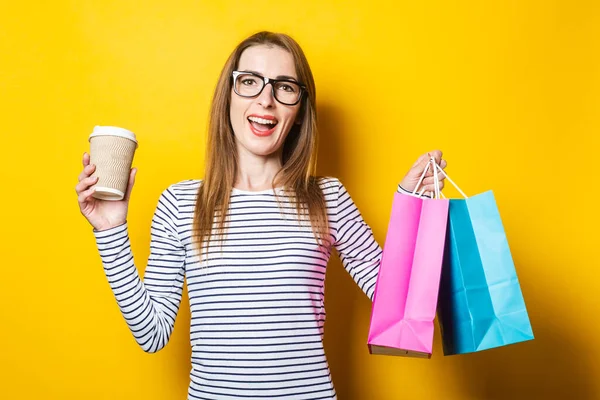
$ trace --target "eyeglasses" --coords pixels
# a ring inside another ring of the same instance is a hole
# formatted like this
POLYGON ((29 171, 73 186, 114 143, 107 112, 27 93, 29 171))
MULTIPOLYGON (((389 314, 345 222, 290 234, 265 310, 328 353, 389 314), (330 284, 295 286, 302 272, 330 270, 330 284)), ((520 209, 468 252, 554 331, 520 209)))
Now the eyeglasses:
POLYGON ((233 87, 236 94, 242 97, 256 97, 262 92, 266 85, 270 83, 272 87, 272 94, 277 101, 285 105, 296 105, 301 99, 306 87, 293 80, 287 79, 271 79, 252 72, 237 71, 233 71, 233 87))

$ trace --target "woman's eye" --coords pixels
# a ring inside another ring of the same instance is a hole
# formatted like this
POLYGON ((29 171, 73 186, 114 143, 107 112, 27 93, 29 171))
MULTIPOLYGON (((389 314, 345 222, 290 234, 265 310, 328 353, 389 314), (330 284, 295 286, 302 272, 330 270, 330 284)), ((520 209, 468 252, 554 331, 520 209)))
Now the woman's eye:
POLYGON ((243 81, 242 79, 242 84, 246 85, 247 86, 252 85, 256 83, 254 79, 244 79, 243 81))
POLYGON ((285 84, 281 84, 279 88, 284 91, 289 92, 293 92, 295 91, 293 87, 290 85, 285 84))

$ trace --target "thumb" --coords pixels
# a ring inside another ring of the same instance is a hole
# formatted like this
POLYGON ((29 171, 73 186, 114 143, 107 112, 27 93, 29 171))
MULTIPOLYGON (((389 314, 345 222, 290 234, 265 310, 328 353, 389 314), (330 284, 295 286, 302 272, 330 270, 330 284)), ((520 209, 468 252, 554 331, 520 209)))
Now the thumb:
POLYGON ((137 168, 133 168, 130 173, 127 189, 123 200, 128 202, 131 196, 132 189, 134 185, 135 181, 135 177, 137 173, 137 168))

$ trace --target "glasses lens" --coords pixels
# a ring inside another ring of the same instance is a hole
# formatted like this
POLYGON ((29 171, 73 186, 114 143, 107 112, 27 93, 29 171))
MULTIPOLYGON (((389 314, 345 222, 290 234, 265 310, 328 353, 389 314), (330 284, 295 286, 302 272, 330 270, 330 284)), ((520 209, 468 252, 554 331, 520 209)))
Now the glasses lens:
POLYGON ((301 87, 297 83, 291 82, 277 82, 274 86, 274 91, 276 99, 281 102, 285 104, 295 104, 299 100, 301 93, 301 87))
POLYGON ((235 90, 238 94, 242 96, 246 96, 250 97, 255 96, 261 91, 264 84, 264 81, 260 78, 250 74, 239 74, 235 82, 235 90))

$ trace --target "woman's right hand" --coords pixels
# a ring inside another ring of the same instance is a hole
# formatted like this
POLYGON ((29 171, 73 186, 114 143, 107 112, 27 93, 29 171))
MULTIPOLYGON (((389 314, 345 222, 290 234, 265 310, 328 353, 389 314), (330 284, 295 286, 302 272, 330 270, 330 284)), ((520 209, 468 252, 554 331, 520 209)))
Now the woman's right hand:
POLYGON ((93 227, 97 231, 109 229, 125 223, 126 221, 129 201, 134 183, 137 169, 133 168, 130 173, 127 189, 124 198, 118 201, 104 200, 97 199, 92 196, 93 191, 90 187, 97 183, 97 178, 89 176, 95 171, 95 165, 90 165, 90 155, 86 152, 83 156, 83 165, 84 169, 78 177, 79 181, 75 188, 78 196, 78 201, 81 213, 93 227))

